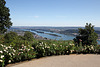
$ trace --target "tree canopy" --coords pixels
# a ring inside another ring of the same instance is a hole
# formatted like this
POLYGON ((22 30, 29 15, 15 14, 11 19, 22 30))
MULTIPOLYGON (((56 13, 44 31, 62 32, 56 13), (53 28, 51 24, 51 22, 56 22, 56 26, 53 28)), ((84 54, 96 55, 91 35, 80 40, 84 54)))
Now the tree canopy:
POLYGON ((7 31, 7 29, 11 27, 12 25, 11 21, 9 20, 11 20, 9 10, 10 12, 9 8, 8 8, 5 6, 6 2, 5 0, 0 0, 0 33, 3 33, 7 31))
POLYGON ((18 40, 18 36, 17 33, 11 31, 11 32, 5 34, 4 39, 5 37, 5 42, 10 43, 14 41, 18 40))
POLYGON ((77 37, 73 40, 79 44, 81 41, 83 45, 97 45, 97 40, 98 36, 96 32, 95 34, 94 27, 90 22, 90 24, 86 23, 86 25, 84 29, 80 28, 79 29, 79 34, 80 35, 76 36, 77 37))
POLYGON ((25 40, 32 41, 34 38, 32 33, 27 31, 24 33, 24 36, 25 40))

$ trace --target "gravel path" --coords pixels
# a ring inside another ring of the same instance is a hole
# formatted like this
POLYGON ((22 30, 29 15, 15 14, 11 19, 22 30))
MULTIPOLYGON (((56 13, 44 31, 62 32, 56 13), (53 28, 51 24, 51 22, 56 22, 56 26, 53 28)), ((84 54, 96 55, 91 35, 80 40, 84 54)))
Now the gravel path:
POLYGON ((66 55, 56 56, 46 57, 34 60, 26 62, 20 64, 16 64, 9 67, 100 67, 100 55, 95 55, 89 54, 91 55, 87 54, 85 55, 66 55))

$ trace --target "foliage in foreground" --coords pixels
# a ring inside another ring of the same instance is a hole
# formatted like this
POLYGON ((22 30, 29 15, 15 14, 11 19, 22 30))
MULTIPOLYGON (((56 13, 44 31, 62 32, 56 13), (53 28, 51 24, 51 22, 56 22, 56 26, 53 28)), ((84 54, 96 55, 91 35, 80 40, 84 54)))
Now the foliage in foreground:
POLYGON ((2 66, 2 67, 9 63, 13 63, 21 61, 28 60, 35 58, 36 54, 36 51, 35 53, 34 48, 28 45, 29 46, 22 45, 24 44, 20 45, 20 48, 15 49, 11 46, 13 45, 7 46, 0 44, 0 67, 2 66))
POLYGON ((0 35, 0 67, 4 67, 6 65, 10 63, 14 63, 22 61, 29 60, 34 58, 38 58, 46 56, 58 55, 62 55, 77 54, 81 54, 79 53, 85 54, 89 53, 93 54, 91 53, 96 54, 100 54, 100 45, 82 45, 82 41, 81 40, 79 44, 73 43, 75 42, 71 40, 67 41, 63 41, 57 40, 59 41, 53 40, 40 40, 34 39, 30 40, 30 37, 32 37, 32 34, 29 38, 29 35, 28 37, 24 36, 19 36, 15 33, 13 32, 9 32, 11 33, 8 33, 4 35, 0 35))
POLYGON ((76 45, 72 42, 74 41, 52 41, 46 40, 48 41, 38 41, 33 43, 32 46, 28 45, 26 46, 23 44, 17 47, 16 46, 16 50, 12 45, 8 46, 0 44, 0 66, 2 66, 2 67, 7 64, 10 63, 21 62, 19 61, 29 60, 34 58, 38 58, 46 56, 59 55, 63 55, 74 54, 78 54, 82 53, 85 54, 89 53, 93 54, 92 53, 96 54, 100 54, 100 45, 95 46, 93 45, 86 45, 82 46, 81 42, 79 47, 79 45, 76 45))

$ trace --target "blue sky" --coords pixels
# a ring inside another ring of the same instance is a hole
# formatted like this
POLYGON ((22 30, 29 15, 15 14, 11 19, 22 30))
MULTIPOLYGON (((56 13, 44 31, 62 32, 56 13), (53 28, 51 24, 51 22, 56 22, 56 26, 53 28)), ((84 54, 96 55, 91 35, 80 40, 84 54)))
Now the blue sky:
POLYGON ((12 23, 13 21, 13 26, 83 26, 87 23, 91 23, 97 27, 100 27, 100 0, 6 0, 6 6, 9 7, 11 16, 10 16, 11 18, 12 23))

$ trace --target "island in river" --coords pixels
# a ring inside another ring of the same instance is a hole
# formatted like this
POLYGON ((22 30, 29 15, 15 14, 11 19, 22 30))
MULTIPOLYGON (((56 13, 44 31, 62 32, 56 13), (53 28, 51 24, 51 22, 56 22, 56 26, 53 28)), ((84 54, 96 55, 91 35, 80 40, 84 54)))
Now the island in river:
MULTIPOLYGON (((25 27, 21 26, 22 27, 17 26, 19 27, 13 27, 9 30, 11 30, 18 33, 20 31, 24 31, 22 32, 27 31, 29 31, 33 33, 35 38, 39 39, 37 38, 42 39, 53 39, 56 40, 54 39, 59 40, 73 40, 73 38, 76 38, 74 37, 78 35, 78 28, 81 28, 79 27, 31 27, 23 26, 25 27)), ((98 37, 99 35, 98 40, 100 40, 100 27, 95 27, 95 31, 98 35, 98 37)), ((83 28, 85 27, 80 27, 83 28)), ((21 32, 20 34, 22 35, 21 32)))

